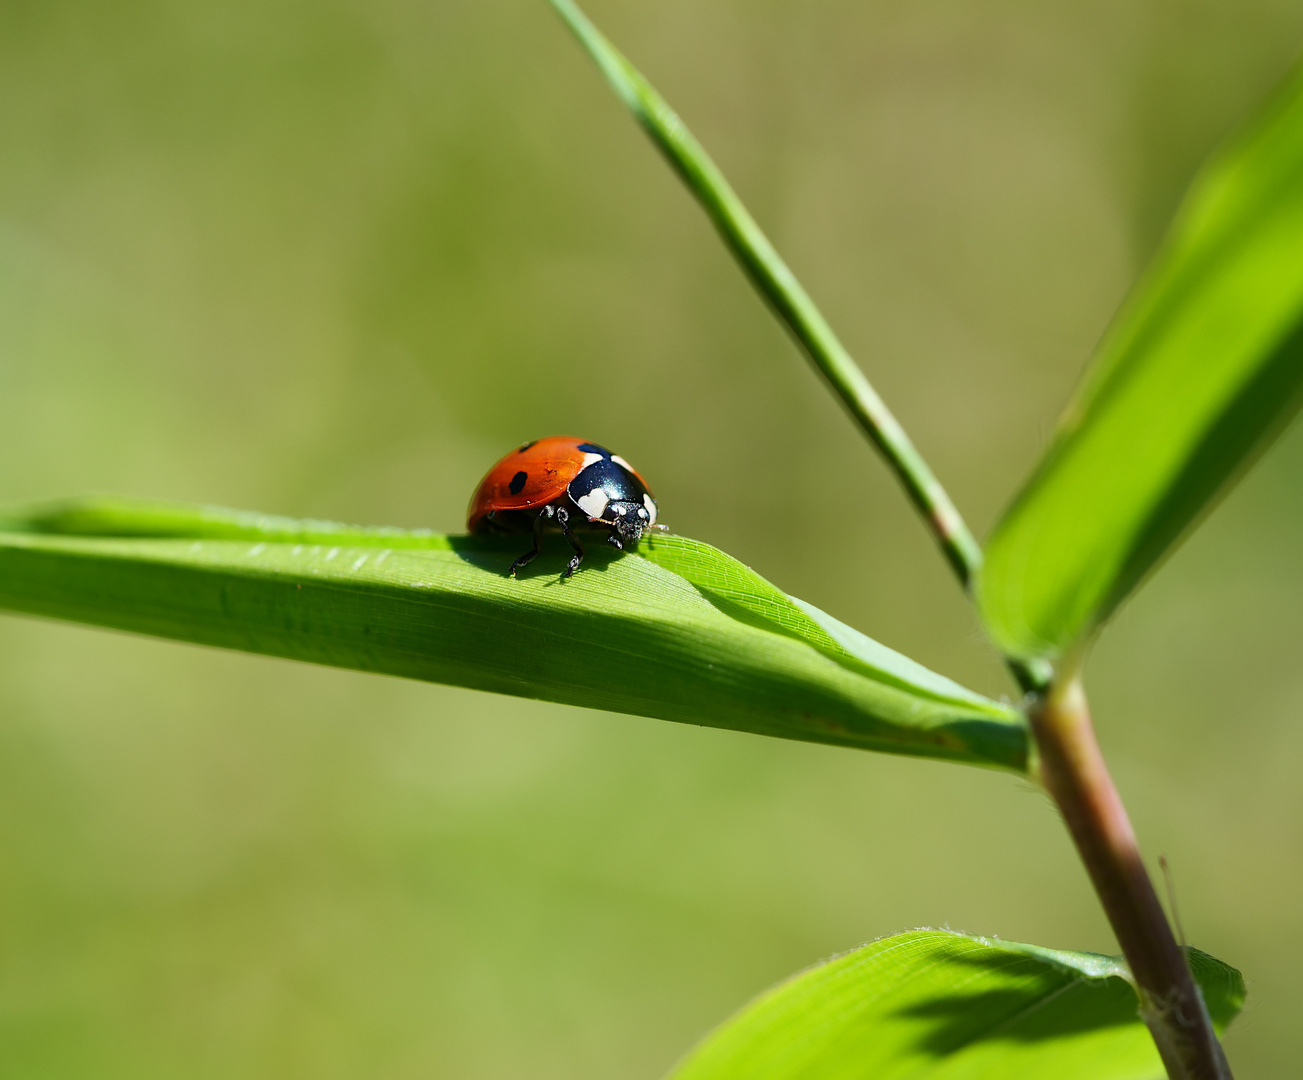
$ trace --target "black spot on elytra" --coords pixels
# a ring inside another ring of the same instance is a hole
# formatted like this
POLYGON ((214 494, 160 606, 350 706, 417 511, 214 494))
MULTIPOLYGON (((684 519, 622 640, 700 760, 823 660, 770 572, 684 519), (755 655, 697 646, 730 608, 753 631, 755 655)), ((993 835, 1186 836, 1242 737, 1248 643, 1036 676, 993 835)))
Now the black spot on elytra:
POLYGON ((527 480, 527 474, 523 471, 519 471, 513 477, 509 484, 509 490, 514 495, 519 494, 523 488, 527 480))
POLYGON ((532 441, 522 445, 517 451, 517 453, 523 453, 535 445, 536 441, 532 441))
POLYGON ((584 453, 595 453, 607 458, 611 456, 609 451, 598 445, 586 442, 578 445, 576 449, 584 453))

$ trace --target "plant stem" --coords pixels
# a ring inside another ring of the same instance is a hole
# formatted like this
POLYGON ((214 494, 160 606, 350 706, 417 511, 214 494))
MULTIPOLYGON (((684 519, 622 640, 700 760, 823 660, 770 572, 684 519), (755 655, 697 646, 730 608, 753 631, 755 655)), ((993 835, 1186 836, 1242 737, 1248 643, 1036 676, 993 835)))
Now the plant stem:
POLYGON ((1060 809, 1131 970, 1140 1001, 1141 1011, 1171 1080, 1231 1080, 1231 1073, 1182 949, 1177 944, 1137 848, 1134 832, 1098 746, 1081 682, 1074 677, 1038 696, 1030 717, 1040 756, 1041 779, 1060 809))

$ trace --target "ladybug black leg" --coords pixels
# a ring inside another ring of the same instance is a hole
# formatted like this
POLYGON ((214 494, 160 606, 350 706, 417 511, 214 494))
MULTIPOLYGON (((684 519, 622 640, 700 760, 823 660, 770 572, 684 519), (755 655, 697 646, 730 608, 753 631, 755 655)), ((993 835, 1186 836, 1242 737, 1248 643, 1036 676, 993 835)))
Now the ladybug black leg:
POLYGON ((570 530, 568 523, 570 514, 563 508, 556 510, 556 518, 565 537, 575 552, 563 573, 563 578, 571 577, 582 561, 585 553, 582 545, 570 530))
POLYGON ((552 518, 551 507, 548 507, 535 518, 533 529, 533 548, 515 560, 510 567, 509 576, 515 577, 518 569, 528 565, 541 551, 542 536, 544 524, 552 518))
POLYGON ((606 535, 606 542, 610 544, 621 551, 625 550, 623 545, 618 536, 613 532, 606 535))

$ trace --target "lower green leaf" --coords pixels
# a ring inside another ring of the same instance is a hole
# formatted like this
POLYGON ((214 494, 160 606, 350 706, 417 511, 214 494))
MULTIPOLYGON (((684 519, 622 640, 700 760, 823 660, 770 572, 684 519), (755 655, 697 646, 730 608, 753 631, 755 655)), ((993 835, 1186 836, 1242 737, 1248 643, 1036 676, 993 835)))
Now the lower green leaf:
POLYGON ((593 544, 580 573, 563 582, 556 550, 540 558, 515 580, 505 573, 523 541, 349 526, 229 511, 109 500, 85 500, 0 516, 0 608, 254 652, 659 718, 789 738, 1026 770, 1028 734, 1022 714, 964 689, 785 594, 743 565, 705 544, 671 535, 647 540, 633 558, 593 544))
MULTIPOLYGON (((705 1039, 671 1075, 670 1080, 904 1080, 971 1080, 978 1077, 1011 1080, 1149 1080, 1163 1073, 1157 1051, 1138 1013, 1138 1001, 1121 959, 1090 953, 1060 951, 936 930, 915 930, 882 939, 809 969, 766 993, 705 1039)), ((1243 1007, 1245 988, 1240 972, 1192 948, 1187 954, 1216 1026, 1222 1030, 1243 1007)))

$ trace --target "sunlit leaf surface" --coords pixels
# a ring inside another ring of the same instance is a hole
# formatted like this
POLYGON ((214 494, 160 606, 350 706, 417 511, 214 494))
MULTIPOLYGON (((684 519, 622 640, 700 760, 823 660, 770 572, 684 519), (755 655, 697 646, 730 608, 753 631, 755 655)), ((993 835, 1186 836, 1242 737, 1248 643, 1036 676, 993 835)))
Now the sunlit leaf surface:
MULTIPOLYGON (((1151 1080, 1162 1072, 1157 1052, 1138 1014, 1137 998, 1117 958, 1088 953, 1064 952, 934 930, 917 930, 882 939, 816 966, 767 992, 705 1039, 671 1075, 671 1080, 825 1080, 977 1080, 1151 1080)), ((1246 991, 1238 971, 1196 950, 1189 950, 1191 963, 1217 1027, 1224 1028, 1242 1007, 1246 991)))
POLYGON ((557 544, 513 580, 505 573, 523 542, 347 526, 217 510, 95 500, 14 513, 0 523, 0 607, 218 646, 659 718, 810 741, 1024 769, 1028 738, 1022 715, 952 683, 785 594, 743 565, 705 544, 671 535, 647 540, 641 556, 623 556, 594 543, 580 573, 562 581, 563 545, 557 544))
POLYGON ((1119 316, 1064 417, 1048 453, 990 540, 979 598, 987 624, 1002 647, 1014 656, 1055 656, 1086 636, 1105 619, 1297 409, 1303 392, 1303 78, 1298 77, 1245 134, 1214 160, 1195 184, 1159 257, 1119 316))

